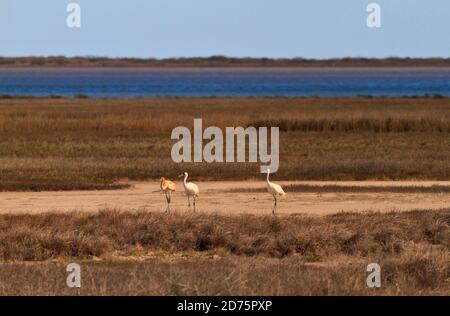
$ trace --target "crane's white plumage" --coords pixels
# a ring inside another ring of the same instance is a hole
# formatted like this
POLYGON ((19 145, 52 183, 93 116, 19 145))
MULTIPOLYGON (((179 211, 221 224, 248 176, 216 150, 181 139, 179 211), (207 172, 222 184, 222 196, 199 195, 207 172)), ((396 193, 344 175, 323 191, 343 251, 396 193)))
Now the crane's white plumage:
POLYGON ((273 196, 274 200, 274 207, 272 212, 274 215, 276 210, 277 204, 277 197, 284 197, 285 195, 285 193, 281 186, 272 182, 271 183, 269 179, 270 175, 270 169, 267 169, 267 191, 273 196))
POLYGON ((185 191, 185 193, 188 197, 188 207, 190 207, 190 197, 193 197, 194 210, 195 212, 196 203, 196 199, 199 195, 199 189, 197 185, 191 182, 187 182, 188 176, 188 174, 189 173, 185 172, 179 177, 184 177, 183 184, 185 191))

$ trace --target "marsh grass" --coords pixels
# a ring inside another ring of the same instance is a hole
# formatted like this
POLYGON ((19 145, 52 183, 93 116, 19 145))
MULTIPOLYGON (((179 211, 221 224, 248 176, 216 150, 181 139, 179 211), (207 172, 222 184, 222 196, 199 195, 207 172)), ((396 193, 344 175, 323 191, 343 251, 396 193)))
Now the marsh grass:
POLYGON ((357 261, 349 261, 335 265, 315 265, 309 264, 296 257, 283 259, 230 257, 213 260, 206 258, 194 260, 189 259, 170 262, 162 260, 153 259, 146 261, 125 261, 81 262, 82 270, 82 285, 80 289, 69 289, 65 283, 67 276, 64 264, 47 262, 30 264, 16 263, 2 264, 0 271, 0 295, 228 295, 270 295, 434 295, 450 295, 450 288, 448 284, 448 265, 441 253, 420 248, 412 250, 410 255, 389 258, 379 261, 382 268, 382 288, 370 289, 366 287, 366 268, 373 258, 357 261))
MULTIPOLYGON (((379 185, 381 186, 371 185, 360 186, 356 185, 319 185, 297 184, 291 184, 289 185, 284 185, 283 188, 285 192, 302 192, 325 193, 331 192, 333 193, 337 192, 350 193, 378 193, 382 192, 397 193, 450 193, 450 186, 439 185, 425 186, 397 186, 379 185)), ((229 192, 266 192, 266 188, 242 188, 238 189, 229 190, 229 192)))
POLYGON ((107 210, 96 213, 54 213, 30 215, 0 215, 0 294, 7 295, 94 295, 314 295, 450 295, 450 209, 437 211, 414 211, 403 213, 344 213, 323 217, 309 217, 303 214, 280 217, 246 215, 236 216, 191 213, 166 215, 155 213, 107 210), (67 289, 65 265, 70 262, 78 262, 82 267, 82 289, 67 289), (367 265, 373 262, 379 263, 382 268, 382 288, 368 289, 365 282, 367 265))
POLYGON ((410 119, 398 117, 359 118, 357 117, 348 119, 342 118, 299 120, 288 120, 270 119, 251 122, 249 126, 261 127, 268 126, 278 126, 281 131, 325 132, 344 132, 363 131, 379 133, 395 133, 418 132, 431 132, 450 133, 450 122, 441 119, 431 118, 418 118, 410 119))
POLYGON ((83 183, 65 182, 59 183, 56 181, 46 183, 40 182, 28 182, 24 181, 12 182, 0 182, 0 192, 17 192, 24 191, 28 192, 55 191, 61 191, 84 190, 116 190, 130 188, 130 184, 120 183, 113 184, 103 183, 89 183, 81 182, 83 183))
POLYGON ((171 130, 178 125, 193 128, 193 118, 202 118, 204 126, 279 126, 281 130, 280 139, 280 167, 276 178, 283 180, 448 180, 450 176, 450 99, 414 98, 311 98, 303 99, 273 98, 217 98, 195 99, 161 98, 149 99, 118 99, 8 98, 0 100, 0 190, 26 190, 107 188, 122 179, 137 180, 157 179, 162 176, 173 177, 183 171, 188 171, 199 180, 260 179, 259 164, 241 163, 213 164, 175 164, 170 157, 171 146, 175 143, 170 138, 171 130))
POLYGON ((300 215, 293 215, 280 217, 248 215, 234 216, 199 213, 184 213, 164 214, 141 211, 134 212, 128 211, 104 210, 97 213, 50 213, 33 215, 21 214, 0 215, 0 258, 5 261, 37 261, 61 258, 88 259, 94 257, 110 255, 115 251, 129 252, 138 247, 148 250, 159 250, 171 252, 189 251, 202 252, 222 249, 231 254, 239 256, 262 256, 274 258, 283 258, 295 254, 323 258, 339 255, 350 255, 366 257, 370 254, 389 255, 401 253, 408 243, 429 244, 450 251, 449 210, 401 213, 375 213, 359 214, 345 213, 324 217, 311 217, 300 215))

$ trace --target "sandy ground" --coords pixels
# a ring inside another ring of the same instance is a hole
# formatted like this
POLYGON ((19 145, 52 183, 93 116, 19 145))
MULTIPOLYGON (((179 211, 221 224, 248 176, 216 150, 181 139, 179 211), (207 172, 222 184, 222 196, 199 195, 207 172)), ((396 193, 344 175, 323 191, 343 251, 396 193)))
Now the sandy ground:
MULTIPOLYGON (((8 192, 0 193, 0 213, 30 213, 52 211, 64 212, 69 211, 95 211, 106 208, 116 208, 124 210, 135 209, 141 209, 151 211, 165 211, 165 197, 159 191, 159 182, 141 182, 133 184, 132 188, 123 190, 99 191, 38 192, 8 192)), ((342 211, 403 211, 415 209, 437 209, 450 207, 450 193, 302 193, 288 193, 285 198, 279 201, 278 214, 307 213, 313 215, 321 215, 330 214, 342 211)), ((219 212, 227 214, 251 213, 258 214, 271 214, 274 199, 267 193, 233 193, 229 190, 241 188, 265 188, 265 182, 259 181, 231 182, 197 182, 200 189, 200 197, 197 202, 197 212, 219 212)), ((370 181, 358 182, 312 182, 277 182, 283 185, 292 184, 331 185, 410 186, 450 185, 450 181, 446 182, 396 182, 386 181, 374 182, 370 181)), ((187 198, 184 194, 182 183, 177 181, 177 190, 172 198, 172 212, 187 212, 187 198)))

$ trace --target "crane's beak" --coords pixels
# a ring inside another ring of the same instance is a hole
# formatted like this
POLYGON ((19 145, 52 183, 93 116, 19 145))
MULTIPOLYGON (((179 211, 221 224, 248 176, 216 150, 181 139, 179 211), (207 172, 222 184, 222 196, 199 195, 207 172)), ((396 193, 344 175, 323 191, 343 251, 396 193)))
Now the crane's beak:
POLYGON ((181 174, 177 177, 180 178, 184 177, 184 174, 181 174))

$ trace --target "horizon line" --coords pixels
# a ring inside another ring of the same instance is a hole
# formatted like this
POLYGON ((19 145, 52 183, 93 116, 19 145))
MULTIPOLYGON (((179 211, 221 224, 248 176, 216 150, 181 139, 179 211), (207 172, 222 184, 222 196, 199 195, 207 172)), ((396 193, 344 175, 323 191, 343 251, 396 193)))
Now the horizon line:
POLYGON ((445 60, 450 59, 450 56, 429 56, 425 57, 423 56, 419 57, 411 56, 389 56, 379 57, 357 56, 329 57, 325 58, 307 57, 297 56, 289 57, 245 56, 237 56, 216 54, 204 56, 179 56, 163 57, 149 56, 145 57, 141 56, 118 56, 96 55, 65 55, 54 54, 50 55, 20 55, 10 56, 0 55, 0 58, 5 59, 39 58, 55 58, 78 59, 125 59, 148 60, 156 60, 158 61, 180 59, 225 59, 248 60, 276 60, 307 61, 352 60, 376 60, 399 59, 404 59, 425 60, 436 59, 445 60))

